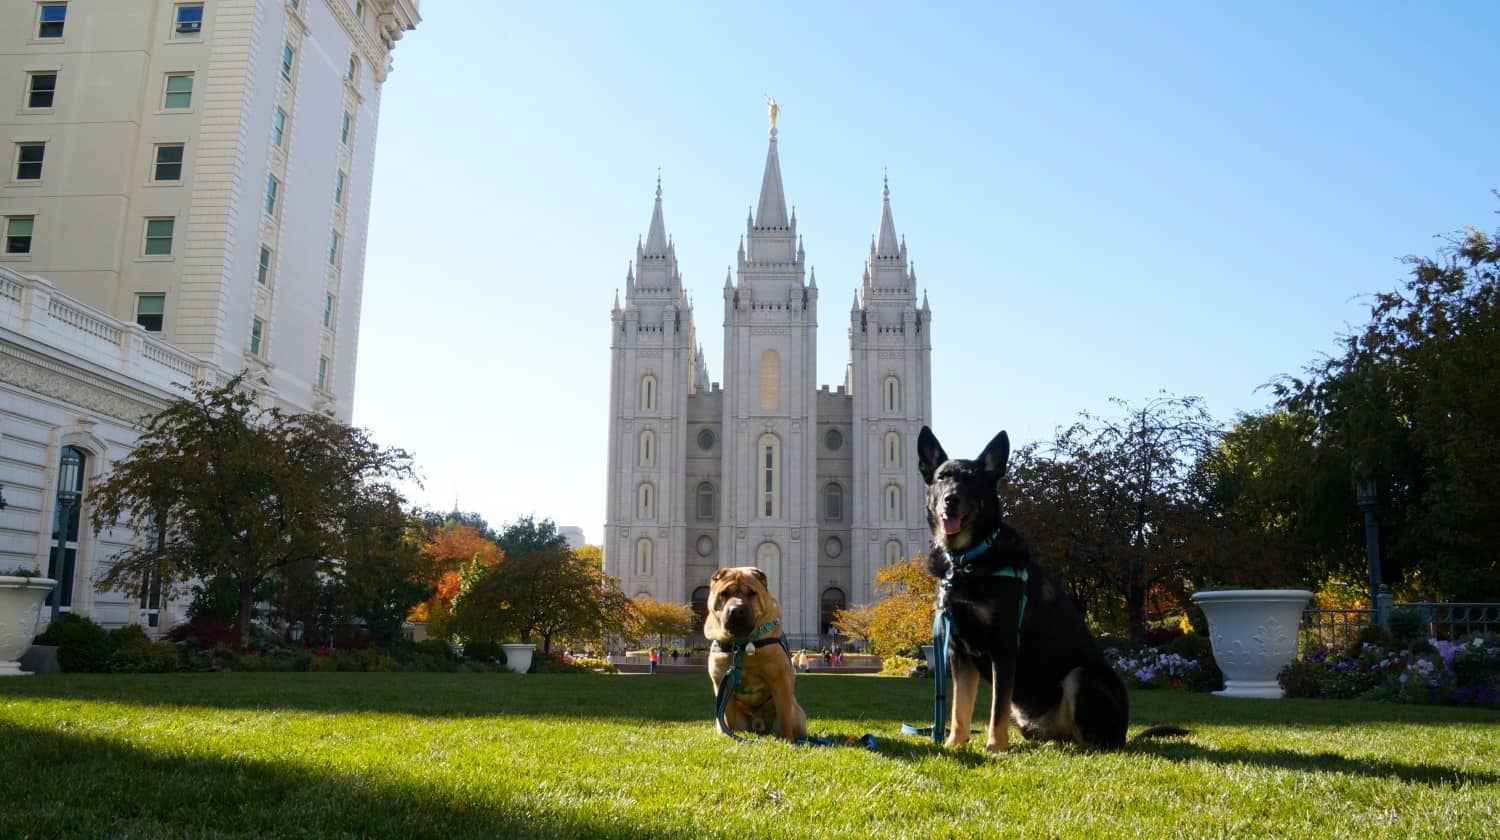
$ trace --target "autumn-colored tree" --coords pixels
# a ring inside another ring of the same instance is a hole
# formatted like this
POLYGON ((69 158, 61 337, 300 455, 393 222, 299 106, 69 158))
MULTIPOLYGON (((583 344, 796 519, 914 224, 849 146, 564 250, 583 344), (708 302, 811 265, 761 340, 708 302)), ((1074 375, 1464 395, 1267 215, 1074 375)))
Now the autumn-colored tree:
POLYGON ((433 569, 434 577, 431 583, 435 591, 432 597, 417 605, 409 618, 414 621, 428 621, 434 611, 445 613, 451 611, 453 601, 460 591, 460 571, 473 562, 485 567, 497 565, 504 558, 499 546, 474 526, 450 519, 428 531, 422 551, 433 569))
POLYGON ((498 540, 505 557, 492 567, 470 562, 461 573, 460 592, 455 600, 448 627, 453 634, 486 641, 517 639, 528 643, 535 634, 542 637, 544 652, 549 652, 553 641, 560 638, 596 640, 625 631, 633 615, 630 600, 620 589, 617 582, 603 573, 597 551, 570 551, 550 520, 537 521, 527 517, 503 529, 498 540))
MULTIPOLYGON (((876 573, 876 588, 885 595, 870 607, 869 636, 874 652, 885 655, 897 654, 930 642, 932 635, 932 622, 936 593, 936 583, 927 570, 925 558, 914 558, 879 568, 876 573)), ((842 624, 837 624, 841 631, 845 629, 842 624)))
POLYGON ((832 615, 832 626, 836 628, 840 635, 860 640, 873 649, 872 625, 874 620, 873 605, 864 604, 835 609, 832 615))
POLYGON ((121 589, 138 596, 145 581, 159 582, 169 592, 191 579, 231 581, 240 600, 235 623, 242 643, 247 639, 255 591, 287 569, 309 564, 328 574, 339 574, 339 561, 360 549, 365 527, 386 529, 389 503, 401 499, 390 482, 414 477, 410 457, 402 450, 379 447, 366 432, 319 413, 295 414, 261 408, 237 376, 218 388, 202 383, 146 420, 134 450, 120 460, 89 496, 92 526, 99 532, 121 523, 153 528, 155 538, 117 555, 95 584, 102 590, 121 589))
POLYGON ((699 631, 696 616, 690 603, 679 604, 657 600, 647 595, 640 595, 632 600, 635 618, 631 630, 631 637, 643 641, 655 636, 657 645, 664 645, 666 637, 680 637, 692 635, 699 631))

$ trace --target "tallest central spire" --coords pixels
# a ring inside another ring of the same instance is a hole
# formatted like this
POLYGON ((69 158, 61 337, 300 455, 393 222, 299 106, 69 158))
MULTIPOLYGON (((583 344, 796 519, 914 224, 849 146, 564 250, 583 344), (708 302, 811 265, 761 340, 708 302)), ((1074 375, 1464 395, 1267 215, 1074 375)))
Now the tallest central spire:
POLYGON ((769 144, 758 207, 753 226, 759 228, 787 228, 789 224, 777 150, 777 130, 773 123, 769 133, 769 144))

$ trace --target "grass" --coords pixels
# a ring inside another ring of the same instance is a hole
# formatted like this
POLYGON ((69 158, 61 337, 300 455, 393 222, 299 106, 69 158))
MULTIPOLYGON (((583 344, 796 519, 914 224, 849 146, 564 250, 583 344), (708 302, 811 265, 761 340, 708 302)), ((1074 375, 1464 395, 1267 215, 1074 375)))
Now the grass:
POLYGON ((876 734, 879 750, 796 748, 779 743, 735 744, 712 729, 709 680, 702 676, 334 674, 61 675, 0 680, 0 837, 545 837, 1118 837, 1498 836, 1500 823, 1500 716, 1496 712, 1351 701, 1248 701, 1161 692, 1134 693, 1133 728, 1170 721, 1194 730, 1186 739, 1140 742, 1119 753, 1096 753, 1020 740, 1009 754, 992 757, 975 748, 943 753, 921 738, 899 736, 899 723, 930 715, 930 681, 814 674, 799 679, 798 692, 816 735, 876 734))

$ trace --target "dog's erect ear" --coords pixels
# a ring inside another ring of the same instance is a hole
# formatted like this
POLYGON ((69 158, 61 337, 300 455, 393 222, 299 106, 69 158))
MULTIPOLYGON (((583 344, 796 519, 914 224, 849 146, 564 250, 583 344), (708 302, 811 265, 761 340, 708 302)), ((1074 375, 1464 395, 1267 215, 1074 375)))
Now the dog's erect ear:
POLYGON ((918 464, 919 471, 925 483, 931 485, 936 470, 949 459, 943 448, 928 426, 923 426, 920 432, 917 444, 918 464))
POLYGON ((1001 431, 986 447, 978 459, 986 473, 992 474, 997 481, 1004 477, 1007 467, 1010 448, 1007 431, 1001 431))
POLYGON ((750 571, 752 575, 758 579, 763 586, 769 587, 769 582, 765 573, 758 568, 751 568, 750 571))

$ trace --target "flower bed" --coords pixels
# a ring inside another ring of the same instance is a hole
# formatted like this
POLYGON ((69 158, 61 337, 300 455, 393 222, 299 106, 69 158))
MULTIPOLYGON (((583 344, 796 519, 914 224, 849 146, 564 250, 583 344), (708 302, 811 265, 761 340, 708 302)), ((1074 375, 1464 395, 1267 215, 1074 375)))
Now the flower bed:
POLYGON ((1317 651, 1284 669, 1278 679, 1288 697, 1311 697, 1331 699, 1366 698, 1418 704, 1450 704, 1493 708, 1500 704, 1500 637, 1486 633, 1457 641, 1431 640, 1397 648, 1393 645, 1367 641, 1341 651, 1317 651))

